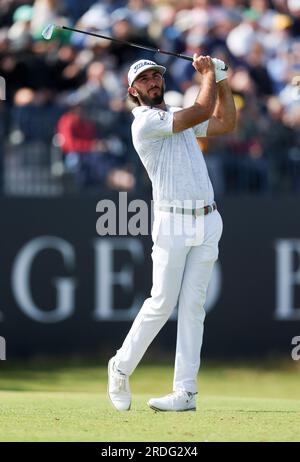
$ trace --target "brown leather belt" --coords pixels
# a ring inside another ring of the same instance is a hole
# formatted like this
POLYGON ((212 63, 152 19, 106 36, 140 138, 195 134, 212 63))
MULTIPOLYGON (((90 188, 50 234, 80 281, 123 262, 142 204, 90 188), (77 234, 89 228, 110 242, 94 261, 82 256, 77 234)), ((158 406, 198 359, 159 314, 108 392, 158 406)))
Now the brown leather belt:
POLYGON ((158 209, 162 211, 173 213, 178 213, 184 215, 191 215, 195 217, 206 215, 212 212, 217 209, 217 205, 215 201, 210 205, 208 205, 202 208, 196 208, 190 209, 174 206, 159 206, 158 209))

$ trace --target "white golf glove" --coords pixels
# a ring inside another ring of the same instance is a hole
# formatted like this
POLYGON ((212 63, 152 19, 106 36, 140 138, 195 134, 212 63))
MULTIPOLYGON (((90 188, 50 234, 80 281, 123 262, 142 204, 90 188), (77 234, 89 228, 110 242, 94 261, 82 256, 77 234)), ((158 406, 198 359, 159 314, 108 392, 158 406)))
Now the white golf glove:
POLYGON ((227 70, 228 68, 226 64, 221 60, 217 58, 212 58, 213 63, 214 61, 215 73, 215 77, 216 83, 217 83, 227 78, 227 70))

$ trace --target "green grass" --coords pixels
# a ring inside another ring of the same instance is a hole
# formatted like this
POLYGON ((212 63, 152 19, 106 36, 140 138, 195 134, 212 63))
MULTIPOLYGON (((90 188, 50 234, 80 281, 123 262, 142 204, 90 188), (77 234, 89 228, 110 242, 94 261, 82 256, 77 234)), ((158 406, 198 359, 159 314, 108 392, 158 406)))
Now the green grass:
POLYGON ((250 364, 243 366, 208 363, 203 365, 199 379, 199 391, 197 403, 197 412, 179 413, 155 413, 147 407, 146 402, 150 397, 162 395, 171 391, 173 370, 169 365, 152 366, 140 365, 131 378, 131 386, 133 394, 132 411, 123 413, 119 413, 112 408, 106 396, 106 366, 98 366, 95 362, 86 364, 78 362, 57 362, 18 364, 0 363, 0 441, 157 441, 177 441, 181 442, 204 441, 300 441, 300 364, 292 361, 284 363, 260 365, 250 364))

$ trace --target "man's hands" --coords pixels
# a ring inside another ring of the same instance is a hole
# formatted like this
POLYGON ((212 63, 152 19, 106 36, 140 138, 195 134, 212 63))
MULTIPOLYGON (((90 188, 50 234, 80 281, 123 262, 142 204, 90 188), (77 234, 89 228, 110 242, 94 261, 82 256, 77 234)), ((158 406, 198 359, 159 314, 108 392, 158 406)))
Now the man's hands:
POLYGON ((217 83, 227 78, 227 67, 225 63, 221 60, 217 58, 212 58, 208 56, 199 56, 196 54, 194 54, 193 57, 194 60, 192 64, 195 69, 202 75, 203 75, 209 72, 214 72, 215 76, 215 81, 217 83))
POLYGON ((199 56, 196 54, 194 54, 193 57, 194 60, 192 64, 195 69, 202 75, 203 75, 210 72, 214 72, 215 68, 214 69, 214 64, 211 57, 209 56, 199 56))

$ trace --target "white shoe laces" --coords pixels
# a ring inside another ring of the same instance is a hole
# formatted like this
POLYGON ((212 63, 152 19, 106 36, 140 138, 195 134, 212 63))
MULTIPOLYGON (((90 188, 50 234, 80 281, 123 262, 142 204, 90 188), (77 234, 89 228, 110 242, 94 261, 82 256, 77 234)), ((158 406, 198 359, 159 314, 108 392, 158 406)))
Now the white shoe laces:
POLYGON ((127 376, 123 373, 117 369, 115 365, 113 365, 113 371, 115 384, 118 391, 122 391, 127 392, 127 386, 126 388, 127 382, 127 376))
POLYGON ((123 376, 122 378, 121 374, 117 379, 117 384, 119 392, 120 391, 126 391, 126 376, 123 376))
POLYGON ((193 394, 191 395, 187 392, 183 390, 178 390, 166 395, 169 397, 170 397, 175 401, 183 399, 181 398, 187 399, 187 398, 189 399, 193 397, 195 395, 193 394))

